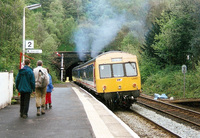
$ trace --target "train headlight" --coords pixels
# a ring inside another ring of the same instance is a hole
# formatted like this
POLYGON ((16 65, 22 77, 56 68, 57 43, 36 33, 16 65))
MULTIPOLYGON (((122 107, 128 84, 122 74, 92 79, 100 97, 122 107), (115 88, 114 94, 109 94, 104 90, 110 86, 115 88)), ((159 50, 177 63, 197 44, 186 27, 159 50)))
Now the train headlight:
POLYGON ((103 86, 103 91, 107 90, 106 89, 106 86, 103 86))
POLYGON ((121 86, 118 86, 118 89, 121 89, 121 86))
POLYGON ((137 85, 135 84, 137 83, 133 83, 133 86, 135 89, 137 85))

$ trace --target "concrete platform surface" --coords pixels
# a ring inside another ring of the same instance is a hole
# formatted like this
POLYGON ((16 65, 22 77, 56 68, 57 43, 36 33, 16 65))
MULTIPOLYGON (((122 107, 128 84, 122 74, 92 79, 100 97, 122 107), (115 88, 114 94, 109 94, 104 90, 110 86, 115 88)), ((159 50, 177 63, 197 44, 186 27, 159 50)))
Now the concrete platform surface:
POLYGON ((37 116, 36 115, 35 98, 31 98, 28 116, 27 120, 19 117, 19 104, 7 106, 6 108, 0 110, 0 137, 3 138, 47 138, 45 137, 54 138, 109 138, 113 137, 120 138, 139 137, 135 133, 118 118, 109 110, 102 104, 96 100, 90 95, 85 92, 75 85, 69 82, 64 85, 57 87, 55 87, 52 93, 52 109, 47 109, 45 115, 37 116))

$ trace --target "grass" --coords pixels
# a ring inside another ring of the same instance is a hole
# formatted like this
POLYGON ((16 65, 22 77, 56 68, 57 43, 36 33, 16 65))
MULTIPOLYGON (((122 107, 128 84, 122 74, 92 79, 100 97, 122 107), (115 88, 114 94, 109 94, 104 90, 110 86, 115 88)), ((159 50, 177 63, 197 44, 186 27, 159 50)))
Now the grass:
POLYGON ((200 98, 200 87, 199 83, 200 79, 200 67, 198 67, 197 70, 193 71, 188 71, 185 75, 185 94, 184 91, 184 76, 181 70, 172 70, 170 71, 169 69, 161 70, 154 74, 151 74, 145 81, 142 85, 143 91, 145 94, 153 96, 156 93, 161 94, 165 94, 169 97, 173 97, 177 99, 184 98, 200 98))

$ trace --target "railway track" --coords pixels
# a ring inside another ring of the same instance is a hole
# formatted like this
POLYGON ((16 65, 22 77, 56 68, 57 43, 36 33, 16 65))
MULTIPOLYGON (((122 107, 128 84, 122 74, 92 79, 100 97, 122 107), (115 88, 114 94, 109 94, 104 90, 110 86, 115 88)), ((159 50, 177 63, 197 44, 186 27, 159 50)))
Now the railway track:
POLYGON ((145 120, 151 124, 166 132, 169 136, 170 135, 171 138, 179 138, 181 137, 171 131, 162 126, 151 120, 146 117, 145 116, 134 111, 133 110, 134 114, 136 114, 140 116, 145 120))
POLYGON ((131 109, 132 110, 128 110, 120 109, 121 110, 114 111, 115 115, 117 116, 124 122, 132 129, 141 137, 166 137, 175 138, 179 138, 180 136, 176 134, 164 127, 155 122, 150 119, 149 119, 144 115, 143 115, 138 112, 131 109))
POLYGON ((176 106, 175 105, 160 101, 156 100, 155 100, 144 95, 139 95, 141 96, 137 98, 137 103, 144 105, 151 108, 155 109, 164 113, 170 115, 174 117, 185 121, 189 123, 197 126, 200 127, 200 112, 198 112, 188 109, 182 107, 176 106))
MULTIPOLYGON (((163 133, 168 136, 165 137, 169 137, 176 138, 182 137, 180 136, 164 126, 160 125, 154 121, 151 121, 153 120, 147 118, 146 116, 139 113, 133 110, 129 110, 132 114, 133 116, 133 114, 141 117, 143 119, 141 120, 146 120, 147 124, 143 123, 142 124, 140 120, 139 121, 133 120, 135 121, 129 121, 133 119, 133 117, 132 116, 127 118, 128 117, 121 116, 123 117, 119 117, 117 114, 117 116, 120 118, 131 128, 136 132, 141 134, 141 136, 150 136, 154 135, 156 138, 156 136, 160 137, 164 137, 159 135, 163 135, 163 133), (151 126, 152 128, 149 127, 148 129, 150 128, 149 132, 154 132, 156 133, 151 133, 151 135, 147 135, 150 134, 146 132, 146 128, 144 133, 142 130, 141 132, 141 125, 143 125, 142 128, 144 128, 149 125, 148 124, 151 124, 148 126, 151 126), (139 131, 135 130, 136 126, 140 127, 139 128, 139 131), (137 123, 133 125, 132 122, 136 122, 137 123)), ((123 111, 124 109, 121 111, 119 110, 121 109, 115 111, 119 112, 123 112, 120 114, 126 114, 126 116, 130 116, 126 113, 128 112, 127 110, 123 111)), ((97 96, 92 94, 95 97, 102 102, 97 96)), ((73 83, 73 85, 77 85, 75 84, 73 83)))

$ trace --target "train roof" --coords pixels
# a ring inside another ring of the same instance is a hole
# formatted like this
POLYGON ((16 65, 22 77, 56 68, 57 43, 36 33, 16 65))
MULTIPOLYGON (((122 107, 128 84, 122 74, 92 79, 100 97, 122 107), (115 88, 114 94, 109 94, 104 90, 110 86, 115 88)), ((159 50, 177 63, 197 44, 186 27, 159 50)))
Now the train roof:
POLYGON ((126 52, 120 51, 107 51, 109 52, 105 52, 88 61, 74 68, 74 69, 77 68, 84 66, 90 63, 91 62, 93 62, 97 59, 108 54, 115 53, 119 53, 128 54, 136 57, 137 56, 126 52))
POLYGON ((109 52, 105 52, 97 56, 95 59, 100 58, 100 57, 108 54, 114 53, 118 54, 117 53, 129 54, 127 55, 137 56, 123 51, 107 51, 109 52))

